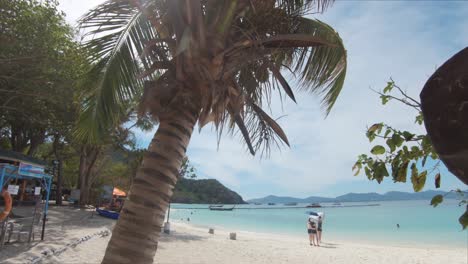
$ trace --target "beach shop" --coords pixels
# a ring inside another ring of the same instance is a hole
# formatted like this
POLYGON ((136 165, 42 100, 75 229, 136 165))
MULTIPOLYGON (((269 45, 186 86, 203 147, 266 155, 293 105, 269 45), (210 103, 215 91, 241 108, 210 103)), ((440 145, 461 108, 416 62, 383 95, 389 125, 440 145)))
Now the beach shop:
POLYGON ((7 219, 0 224, 0 249, 5 243, 20 242, 30 242, 36 238, 35 234, 40 233, 41 240, 43 240, 52 182, 53 177, 46 172, 46 162, 15 152, 10 151, 0 150, 0 182, 1 186, 8 186, 8 191, 11 195, 13 199, 13 209, 7 219))

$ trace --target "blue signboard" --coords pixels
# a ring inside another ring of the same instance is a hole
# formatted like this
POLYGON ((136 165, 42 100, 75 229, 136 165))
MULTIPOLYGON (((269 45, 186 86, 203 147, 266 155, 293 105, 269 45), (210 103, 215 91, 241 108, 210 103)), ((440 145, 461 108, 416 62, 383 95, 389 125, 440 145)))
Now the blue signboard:
POLYGON ((35 177, 42 176, 44 173, 44 167, 39 166, 26 163, 20 163, 18 170, 18 174, 28 176, 35 177))

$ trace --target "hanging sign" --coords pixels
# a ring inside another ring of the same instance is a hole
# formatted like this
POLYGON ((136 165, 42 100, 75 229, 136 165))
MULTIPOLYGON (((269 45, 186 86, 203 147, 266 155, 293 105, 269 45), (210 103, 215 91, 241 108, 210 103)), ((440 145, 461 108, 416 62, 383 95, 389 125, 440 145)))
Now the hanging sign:
POLYGON ((39 166, 21 162, 19 166, 18 173, 18 174, 28 176, 38 176, 44 174, 44 167, 39 166))
POLYGON ((12 195, 17 195, 19 190, 19 185, 8 185, 8 192, 12 195))
POLYGON ((41 187, 35 187, 34 190, 34 195, 40 195, 41 189, 41 187))

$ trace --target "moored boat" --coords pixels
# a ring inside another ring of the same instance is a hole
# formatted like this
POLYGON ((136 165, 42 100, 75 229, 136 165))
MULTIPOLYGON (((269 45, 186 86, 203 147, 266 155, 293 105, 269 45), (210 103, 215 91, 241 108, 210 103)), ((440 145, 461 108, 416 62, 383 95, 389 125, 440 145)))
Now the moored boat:
POLYGON ((235 206, 228 208, 221 206, 209 206, 209 210, 218 211, 232 211, 235 207, 235 206))
POLYGON ((104 209, 96 208, 96 212, 98 212, 98 214, 104 217, 110 218, 112 219, 116 219, 116 221, 119 217, 119 212, 108 210, 104 209))
POLYGON ((312 203, 312 204, 305 206, 308 208, 318 208, 323 207, 318 203, 312 203))

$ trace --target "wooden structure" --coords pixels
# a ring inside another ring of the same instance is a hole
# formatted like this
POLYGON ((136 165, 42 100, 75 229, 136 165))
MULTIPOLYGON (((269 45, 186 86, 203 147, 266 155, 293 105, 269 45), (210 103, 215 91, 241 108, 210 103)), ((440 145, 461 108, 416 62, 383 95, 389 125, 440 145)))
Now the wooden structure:
MULTIPOLYGON (((30 220, 30 230, 28 234, 28 242, 34 239, 33 226, 41 221, 37 213, 42 211, 43 221, 41 235, 41 240, 44 239, 45 224, 48 208, 53 176, 46 173, 46 163, 42 161, 23 155, 23 154, 10 151, 0 150, 0 183, 1 187, 9 184, 9 189, 14 191, 13 195, 18 195, 19 201, 23 201, 28 195, 33 197, 32 201, 34 204, 39 205, 43 194, 45 202, 42 210, 37 210, 37 206, 34 209, 33 217, 30 220), (28 192, 25 191, 27 181, 35 182, 38 186, 36 186, 28 192), (19 180, 22 181, 21 189, 18 185, 10 185, 10 183, 19 180)), ((9 231, 8 237, 10 238, 14 228, 14 226, 17 221, 10 221, 6 220, 2 225, 0 232, 0 246, 3 245, 7 232, 9 231)), ((18 241, 21 234, 19 231, 18 236, 18 241)))

